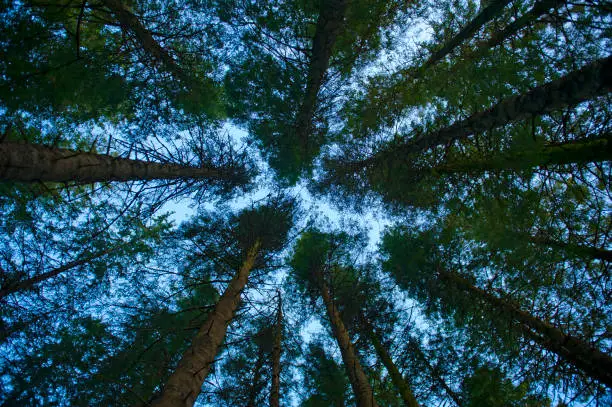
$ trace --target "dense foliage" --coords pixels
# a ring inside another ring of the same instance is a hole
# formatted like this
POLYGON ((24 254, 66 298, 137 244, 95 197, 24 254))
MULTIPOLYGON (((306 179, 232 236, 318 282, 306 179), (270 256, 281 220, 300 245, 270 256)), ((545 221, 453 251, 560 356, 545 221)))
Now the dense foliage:
POLYGON ((612 166, 612 6, 608 1, 522 0, 381 1, 377 0, 35 1, 0 1, 0 405, 5 406, 299 406, 307 407, 446 406, 602 406, 612 404, 612 166))

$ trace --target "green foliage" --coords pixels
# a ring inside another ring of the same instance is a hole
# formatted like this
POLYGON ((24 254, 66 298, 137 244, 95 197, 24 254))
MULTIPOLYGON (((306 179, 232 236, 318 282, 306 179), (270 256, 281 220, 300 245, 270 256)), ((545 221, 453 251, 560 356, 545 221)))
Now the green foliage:
POLYGON ((309 396, 302 401, 301 407, 343 407, 347 405, 349 386, 349 382, 343 367, 327 354, 323 346, 317 343, 310 343, 306 355, 307 359, 307 363, 304 367, 304 386, 309 396))

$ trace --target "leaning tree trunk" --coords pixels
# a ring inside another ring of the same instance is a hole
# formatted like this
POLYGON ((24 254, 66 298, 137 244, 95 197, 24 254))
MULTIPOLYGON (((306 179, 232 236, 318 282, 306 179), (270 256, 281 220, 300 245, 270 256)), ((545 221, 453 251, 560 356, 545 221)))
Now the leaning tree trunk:
POLYGON ((357 407, 379 407, 374 398, 372 389, 360 363, 353 344, 350 339, 349 334, 345 326, 330 294, 329 288, 323 278, 319 278, 321 294, 326 307, 327 312, 331 325, 333 334, 336 339, 339 346, 346 371, 357 402, 357 407))
POLYGON ((523 29, 531 25, 540 17, 549 13, 552 9, 556 9, 566 2, 563 0, 538 0, 530 10, 510 23, 502 30, 493 34, 489 40, 485 41, 483 45, 478 49, 483 50, 492 48, 500 44, 523 29))
POLYGON ((452 390, 447 382, 443 378, 438 370, 431 363, 416 341, 409 341, 410 347, 419 359, 424 363, 431 374, 432 378, 436 380, 445 391, 449 397, 453 400, 458 407, 462 407, 462 402, 459 394, 452 390))
POLYGON ((161 395, 152 405, 156 407, 191 407, 200 393, 202 384, 207 376, 219 348, 223 341, 229 324, 240 302, 241 293, 247 282, 250 272, 254 266, 259 250, 260 245, 259 240, 249 251, 239 271, 232 279, 227 288, 193 340, 191 345, 184 353, 175 370, 166 382, 161 395))
POLYGON ((345 163, 328 164, 328 169, 332 171, 336 180, 340 180, 362 169, 388 163, 421 153, 435 147, 449 145, 455 141, 465 139, 472 134, 488 131, 506 124, 574 105, 589 99, 609 93, 612 88, 612 56, 596 61, 584 67, 561 78, 535 88, 529 92, 504 99, 488 110, 478 112, 463 120, 457 122, 447 127, 416 137, 401 144, 387 147, 376 153, 367 159, 345 163))
POLYGON ((308 140, 312 127, 312 123, 316 108, 317 96, 322 85, 325 74, 327 71, 335 42, 338 35, 342 28, 344 17, 348 2, 347 0, 325 0, 321 2, 320 11, 314 36, 309 66, 308 70, 305 94, 298 112, 295 126, 298 139, 306 150, 308 147, 308 140))
POLYGON ((134 14, 125 6, 121 0, 102 0, 102 2, 115 16, 124 30, 131 31, 145 51, 151 55, 155 60, 163 64, 166 68, 169 71, 182 81, 188 82, 188 77, 182 69, 177 65, 175 61, 168 53, 153 37, 150 31, 146 29, 134 14))
POLYGON ((8 284, 0 290, 0 300, 5 297, 13 293, 28 290, 37 284, 57 276, 65 272, 80 266, 86 265, 91 261, 111 253, 121 247, 121 245, 114 245, 106 249, 87 257, 77 260, 69 262, 61 266, 43 273, 38 274, 26 279, 9 284, 8 284))
POLYGON ((4 142, 0 144, 0 181, 31 182, 65 182, 74 181, 82 183, 141 180, 194 178, 207 179, 218 181, 231 179, 232 173, 216 167, 192 167, 173 164, 167 164, 129 159, 100 154, 90 153, 26 143, 4 142))
POLYGON ((400 394, 405 406, 412 407, 418 407, 419 405, 409 385, 403 377, 382 343, 377 333, 374 328, 366 318, 362 316, 361 320, 364 328, 368 335, 379 357, 389 374, 394 385, 400 394))
POLYGON ((512 301, 500 298, 480 288, 474 286, 466 279, 455 273, 438 269, 439 278, 452 284, 470 295, 474 299, 480 299, 492 307, 501 311, 510 316, 519 326, 521 332, 544 348, 556 354, 577 368, 583 371, 589 376, 612 388, 612 358, 594 347, 575 337, 564 333, 559 329, 547 322, 541 320, 522 310, 512 301))
POLYGON ((567 252, 583 258, 591 258, 605 261, 612 262, 612 251, 603 248, 559 241, 546 236, 529 236, 528 239, 533 243, 540 245, 545 245, 562 249, 567 252))
POLYGON ((468 39, 483 26, 501 13, 505 7, 512 0, 492 0, 489 5, 488 5, 478 13, 475 18, 471 21, 454 37, 445 43, 442 48, 432 54, 428 60, 418 69, 418 72, 423 72, 430 67, 437 63, 455 49, 459 45, 463 42, 468 39))
POLYGON ((274 344, 272 352, 272 376, 270 397, 269 401, 270 403, 270 407, 279 407, 280 393, 280 384, 281 362, 280 362, 282 347, 283 314, 282 309, 282 302, 281 293, 278 291, 278 307, 277 311, 274 344))

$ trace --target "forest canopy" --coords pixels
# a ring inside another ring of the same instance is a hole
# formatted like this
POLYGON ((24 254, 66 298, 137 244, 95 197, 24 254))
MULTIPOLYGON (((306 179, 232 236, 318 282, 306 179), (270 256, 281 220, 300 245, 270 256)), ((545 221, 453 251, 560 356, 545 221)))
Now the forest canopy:
POLYGON ((612 2, 601 0, 387 0, 196 0, 0 1, 0 406, 244 406, 357 407, 398 406, 519 407, 605 406, 612 404, 612 55, 612 2))

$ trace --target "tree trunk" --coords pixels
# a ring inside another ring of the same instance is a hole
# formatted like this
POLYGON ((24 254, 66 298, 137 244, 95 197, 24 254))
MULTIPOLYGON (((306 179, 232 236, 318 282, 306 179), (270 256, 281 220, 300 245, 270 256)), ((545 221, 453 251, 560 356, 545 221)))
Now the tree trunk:
POLYGON ((593 162, 612 161, 612 140, 609 136, 599 138, 580 140, 559 144, 549 144, 538 148, 480 159, 476 158, 470 158, 464 161, 452 162, 434 167, 431 171, 435 174, 466 173, 475 173, 496 170, 524 170, 536 167, 545 167, 552 165, 583 164, 593 162))
POLYGON ((403 400, 405 406, 412 407, 418 407, 419 405, 410 387, 391 358, 384 346, 381 342, 377 333, 370 323, 362 316, 362 323, 380 359, 381 360, 390 376, 393 383, 403 400))
POLYGON ((544 245, 560 248, 575 255, 597 259, 604 261, 612 262, 612 251, 596 247, 571 243, 562 242, 545 236, 530 236, 529 240, 535 244, 544 245))
POLYGON ((102 2, 115 16, 124 30, 131 31, 145 51, 151 55, 155 60, 161 63, 173 74, 182 81, 188 84, 188 77, 168 53, 153 37, 150 31, 146 29, 142 23, 138 19, 120 0, 102 0, 102 2))
POLYGON ((468 39, 483 26, 501 13, 510 0, 492 0, 487 6, 478 13, 475 18, 471 21, 454 37, 445 43, 441 49, 433 53, 430 57, 417 71, 421 73, 438 62, 450 53, 459 45, 463 42, 468 39))
POLYGON ((549 13, 551 9, 556 9, 566 2, 562 0, 538 0, 530 10, 510 23, 502 30, 492 35, 490 39, 485 42, 482 46, 477 48, 484 50, 492 48, 504 42, 508 38, 530 25, 538 18, 549 13))
POLYGON ((194 178, 217 180, 230 180, 233 176, 230 171, 226 171, 213 167, 191 167, 174 164, 167 164, 114 157, 107 155, 76 151, 26 143, 5 142, 0 144, 0 181, 26 182, 64 182, 75 181, 81 183, 140 180, 194 178))
POLYGON ((361 169, 387 163, 426 151, 437 146, 449 145, 455 141, 464 139, 472 134, 487 131, 515 121, 557 110, 568 106, 572 106, 589 99, 609 93, 612 87, 612 56, 594 62, 557 80, 547 83, 521 95, 517 95, 504 99, 488 110, 478 112, 463 120, 456 122, 449 126, 414 138, 397 145, 389 146, 376 153, 369 158, 340 165, 329 165, 329 169, 335 172, 335 178, 340 180, 344 176, 349 176, 361 169))
POLYGON ((438 274, 441 279, 450 283, 464 291, 474 298, 480 299, 494 308, 507 314, 517 323, 524 334, 546 349, 556 354, 577 368, 583 371, 589 376, 612 388, 612 358, 604 353, 575 337, 568 335, 549 323, 538 319, 522 310, 512 301, 499 298, 480 288, 474 286, 464 278, 455 273, 438 269, 438 274))
POLYGON ((317 96, 322 85, 325 73, 327 71, 335 42, 343 24, 344 17, 348 2, 345 0, 321 0, 320 10, 315 33, 313 40, 312 51, 308 71, 306 88, 304 98, 298 112, 295 126, 298 139, 305 149, 308 150, 308 140, 312 127, 313 118, 316 108, 317 96))
POLYGON ((360 363, 346 328, 330 294, 328 285, 322 278, 319 278, 321 294, 326 307, 332 330, 341 351, 342 358, 357 402, 357 407, 378 407, 373 395, 373 391, 360 363))
POLYGON ((229 324, 240 302, 241 293, 246 284, 259 252, 260 243, 258 240, 249 251, 238 273, 234 276, 212 312, 208 316, 206 320, 194 338, 191 345, 184 353, 175 370, 166 382, 161 395, 152 405, 156 407, 191 407, 200 393, 202 385, 209 372, 211 366, 224 339, 229 324))
POLYGON ((461 399, 457 393, 451 389, 447 382, 443 378, 438 371, 429 361, 427 357, 420 347, 419 344, 414 341, 410 341, 411 349, 413 349, 416 354, 424 363, 430 372, 432 377, 439 383, 448 395, 455 403, 458 407, 462 407, 461 399))
POLYGON ((264 361, 264 352, 263 347, 259 347, 258 352, 258 356, 254 368, 253 376, 250 387, 248 397, 247 407, 256 407, 256 399, 261 389, 258 385, 261 379, 261 372, 263 367, 264 361))
POLYGON ((282 310, 282 300, 280 290, 278 293, 278 305, 276 323, 276 330, 274 340, 274 346, 272 352, 272 376, 270 398, 270 407, 279 407, 280 393, 280 381, 281 365, 280 361, 282 348, 283 313, 282 310))
POLYGON ((86 264, 96 259, 111 253, 121 247, 121 245, 114 245, 91 256, 70 262, 51 270, 17 282, 8 285, 0 290, 0 300, 5 297, 13 293, 30 289, 35 285, 41 282, 54 277, 64 272, 86 264))

